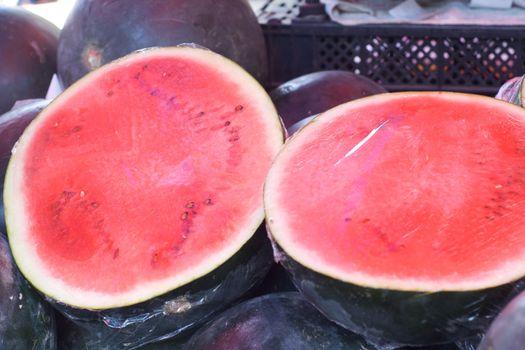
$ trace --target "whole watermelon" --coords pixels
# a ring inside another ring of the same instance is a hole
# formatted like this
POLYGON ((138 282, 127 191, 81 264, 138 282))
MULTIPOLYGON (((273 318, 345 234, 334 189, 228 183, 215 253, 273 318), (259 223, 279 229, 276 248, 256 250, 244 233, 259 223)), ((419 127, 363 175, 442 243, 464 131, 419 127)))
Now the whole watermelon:
POLYGON ((0 114, 7 112, 17 100, 45 97, 51 79, 56 70, 56 54, 60 29, 44 19, 20 8, 0 5, 0 114))
POLYGON ((136 50, 158 46, 173 46, 185 43, 190 43, 200 45, 227 57, 238 63, 264 85, 268 70, 265 43, 261 28, 247 0, 135 0, 131 1, 121 0, 78 0, 61 33, 58 51, 59 76, 64 86, 68 86, 90 71, 102 65, 136 50))

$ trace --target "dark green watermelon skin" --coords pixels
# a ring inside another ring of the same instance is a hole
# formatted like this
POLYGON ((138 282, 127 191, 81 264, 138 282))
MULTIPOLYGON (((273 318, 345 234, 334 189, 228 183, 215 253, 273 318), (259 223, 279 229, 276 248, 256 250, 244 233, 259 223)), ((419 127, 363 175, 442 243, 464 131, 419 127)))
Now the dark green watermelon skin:
POLYGON ((512 300, 502 311, 493 322, 484 337, 477 350, 514 350, 525 348, 525 291, 512 300))
MULTIPOLYGON (((31 121, 49 104, 49 100, 35 100, 14 109, 0 116, 0 194, 3 193, 5 175, 13 146, 31 121)), ((0 201, 0 232, 6 232, 5 223, 3 201, 0 201)))
POLYGON ((230 259, 215 270, 189 284, 164 295, 143 303, 122 308, 105 310, 100 312, 76 309, 54 302, 55 307, 76 324, 67 323, 60 335, 60 349, 77 350, 102 350, 137 349, 149 343, 179 336, 184 337, 186 332, 208 321, 212 316, 226 308, 263 280, 272 264, 272 249, 265 230, 262 226, 247 243, 230 259))
POLYGON ((290 134, 290 127, 305 118, 314 115, 316 115, 343 103, 360 98, 376 94, 388 92, 384 88, 371 80, 365 77, 346 71, 320 71, 301 76, 282 84, 273 90, 270 95, 277 109, 277 110, 290 134))
POLYGON ((58 51, 59 77, 64 86, 68 86, 90 71, 117 58, 139 49, 160 46, 174 46, 184 43, 191 43, 200 45, 227 57, 238 63, 264 85, 268 70, 267 65, 266 48, 262 31, 247 0, 172 0, 168 1, 162 0, 78 0, 61 33, 58 51))
POLYGON ((6 239, 0 235, 0 349, 13 350, 30 350, 34 349, 51 350, 56 349, 56 329, 52 309, 40 297, 18 271, 12 260, 6 239))
POLYGON ((237 305, 226 311, 200 329, 193 335, 185 346, 183 350, 288 350, 292 349, 311 350, 371 350, 375 348, 366 344, 361 338, 337 326, 326 319, 297 292, 271 294, 256 298, 237 305))
POLYGON ((0 115, 11 109, 14 103, 19 100, 45 97, 53 75, 56 71, 56 57, 59 33, 59 29, 48 21, 21 8, 4 6, 0 5, 0 115))
POLYGON ((347 283, 322 275, 301 265, 288 256, 281 248, 275 246, 277 258, 290 274, 295 285, 305 298, 324 314, 328 318, 351 331, 361 335, 369 342, 379 347, 428 346, 458 342, 485 332, 491 321, 501 309, 525 284, 521 281, 483 290, 463 292, 439 292, 427 293, 368 288, 347 283))

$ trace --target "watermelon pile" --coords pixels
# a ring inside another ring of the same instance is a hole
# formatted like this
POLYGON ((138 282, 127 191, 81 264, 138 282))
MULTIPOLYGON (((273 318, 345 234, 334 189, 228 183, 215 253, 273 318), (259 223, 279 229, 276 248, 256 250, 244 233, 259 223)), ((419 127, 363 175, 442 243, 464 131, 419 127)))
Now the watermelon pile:
MULTIPOLYGON (((21 31, 55 38, 45 49, 50 65, 34 65, 24 71, 11 68, 0 70, 0 82, 14 79, 39 93, 13 95, 0 114, 0 176, 3 199, 0 211, 0 349, 118 350, 125 349, 159 350, 294 349, 358 350, 413 349, 440 350, 518 350, 523 348, 525 268, 525 110, 521 106, 521 81, 507 84, 499 98, 446 92, 389 92, 365 77, 344 71, 315 72, 296 78, 268 92, 266 51, 263 35, 247 1, 138 0, 133 2, 79 0, 60 35, 51 26, 20 21, 31 16, 18 9, 0 7, 0 17, 20 24, 21 31), (20 100, 45 97, 39 82, 28 80, 28 71, 47 85, 55 72, 66 89, 54 100, 20 100)), ((12 48, 6 60, 0 51, 0 64, 7 67, 25 52, 12 48)))

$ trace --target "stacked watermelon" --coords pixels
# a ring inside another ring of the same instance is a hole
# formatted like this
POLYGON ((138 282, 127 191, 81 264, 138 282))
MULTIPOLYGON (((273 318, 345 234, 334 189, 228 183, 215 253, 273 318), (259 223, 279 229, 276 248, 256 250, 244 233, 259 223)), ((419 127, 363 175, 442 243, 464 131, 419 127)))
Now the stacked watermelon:
MULTIPOLYGON (((58 46, 58 73, 67 90, 51 102, 36 100, 0 116, 0 166, 8 244, 0 239, 0 348, 5 349, 324 349, 377 350, 413 346, 431 349, 472 349, 500 310, 523 289, 525 272, 525 109, 491 98, 466 94, 425 92, 390 93, 366 78, 342 71, 319 72, 294 79, 268 94, 261 85, 267 72, 263 35, 246 1, 140 1, 132 2, 79 0, 63 31, 58 46), (106 18, 119 19, 119 26, 106 18)), ((497 337, 522 308, 519 298, 496 321, 479 349, 510 349, 520 338, 497 337)))

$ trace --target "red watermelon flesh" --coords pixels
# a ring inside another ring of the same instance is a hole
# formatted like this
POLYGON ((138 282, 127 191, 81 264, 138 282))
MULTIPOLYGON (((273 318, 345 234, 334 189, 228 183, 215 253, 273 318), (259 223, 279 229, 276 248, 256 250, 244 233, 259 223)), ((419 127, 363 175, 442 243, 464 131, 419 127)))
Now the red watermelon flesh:
POLYGON ((129 56, 95 72, 71 87, 51 104, 24 133, 11 161, 6 178, 6 219, 11 246, 21 271, 43 292, 58 300, 74 306, 94 309, 132 304, 173 289, 209 272, 235 253, 250 237, 262 221, 262 184, 271 162, 283 141, 282 127, 269 98, 255 81, 236 65, 216 54, 199 49, 174 48, 150 50, 129 56))
POLYGON ((270 231, 280 247, 295 260, 311 269, 340 280, 370 287, 422 291, 451 290, 470 290, 503 284, 525 275, 525 266, 522 262, 525 254, 525 111, 512 105, 489 98, 471 95, 447 93, 401 93, 366 98, 337 107, 321 115, 290 139, 272 167, 265 188, 265 205, 270 231))

